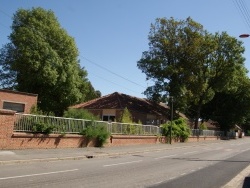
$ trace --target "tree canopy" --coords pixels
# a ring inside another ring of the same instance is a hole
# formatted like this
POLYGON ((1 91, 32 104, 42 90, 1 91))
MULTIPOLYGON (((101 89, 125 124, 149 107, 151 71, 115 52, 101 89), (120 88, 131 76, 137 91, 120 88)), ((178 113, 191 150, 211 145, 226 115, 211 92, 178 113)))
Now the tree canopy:
POLYGON ((213 34, 204 29, 202 25, 196 22, 189 17, 185 20, 179 20, 160 18, 156 19, 155 24, 151 24, 150 32, 148 37, 149 41, 149 50, 142 53, 142 57, 137 63, 138 68, 142 70, 146 75, 147 79, 153 81, 154 85, 148 87, 145 93, 148 98, 157 101, 163 101, 169 96, 175 97, 175 107, 184 112, 195 111, 195 113, 190 113, 195 120, 195 128, 197 128, 202 106, 213 99, 215 93, 225 91, 236 91, 240 82, 242 77, 246 77, 247 70, 244 66, 244 59, 242 55, 244 51, 244 47, 242 47, 242 43, 235 38, 230 36, 225 32, 213 34))
POLYGON ((238 91, 232 92, 224 92, 216 93, 214 97, 211 101, 204 105, 201 111, 201 118, 206 119, 211 119, 219 124, 221 129, 227 131, 234 127, 235 124, 241 125, 245 125, 250 122, 247 121, 250 117, 250 82, 249 78, 247 78, 243 80, 242 81, 237 90, 238 91))
POLYGON ((33 8, 28 10, 22 9, 17 10, 13 17, 13 22, 11 27, 12 31, 9 37, 10 42, 3 47, 0 52, 0 83, 2 88, 6 88, 38 94, 38 107, 45 112, 53 112, 57 115, 61 116, 66 109, 71 105, 84 100, 90 87, 87 77, 87 71, 80 67, 80 64, 78 58, 79 53, 74 40, 61 26, 54 14, 51 10, 45 10, 41 8, 33 8))

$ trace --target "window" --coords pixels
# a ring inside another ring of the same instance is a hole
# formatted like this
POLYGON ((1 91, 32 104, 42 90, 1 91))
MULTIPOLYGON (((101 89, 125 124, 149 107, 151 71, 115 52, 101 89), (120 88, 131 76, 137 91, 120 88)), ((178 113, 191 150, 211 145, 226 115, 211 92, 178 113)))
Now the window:
POLYGON ((115 120, 115 116, 111 115, 103 115, 103 119, 102 117, 103 121, 110 121, 114 122, 115 120))
POLYGON ((25 104, 19 103, 7 102, 3 102, 3 109, 6 109, 16 111, 20 113, 20 112, 24 112, 25 106, 25 104))

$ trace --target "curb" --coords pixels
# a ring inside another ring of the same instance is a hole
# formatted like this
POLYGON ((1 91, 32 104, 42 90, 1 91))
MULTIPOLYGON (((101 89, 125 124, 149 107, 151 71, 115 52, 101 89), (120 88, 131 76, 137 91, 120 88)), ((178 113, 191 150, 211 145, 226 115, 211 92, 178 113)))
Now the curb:
POLYGON ((242 171, 237 175, 230 181, 225 185, 220 188, 241 188, 243 187, 243 183, 246 176, 247 177, 250 173, 250 165, 248 166, 242 171))

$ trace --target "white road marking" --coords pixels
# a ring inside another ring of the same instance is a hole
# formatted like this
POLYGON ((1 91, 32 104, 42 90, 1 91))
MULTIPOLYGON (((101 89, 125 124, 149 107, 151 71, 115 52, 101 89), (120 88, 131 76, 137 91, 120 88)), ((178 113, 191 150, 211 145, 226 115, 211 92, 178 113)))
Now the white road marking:
POLYGON ((225 149, 224 151, 232 151, 234 149, 227 148, 229 149, 225 149))
POLYGON ((188 152, 184 153, 185 155, 188 154, 197 153, 199 151, 191 151, 193 152, 188 152))
POLYGON ((164 156, 156 158, 155 157, 156 160, 159 159, 167 158, 172 157, 177 155, 175 154, 173 155, 164 156))
POLYGON ((137 163, 142 162, 142 160, 139 160, 135 161, 131 161, 122 163, 118 163, 107 165, 103 165, 103 167, 108 167, 112 166, 123 165, 133 163, 137 163))
POLYGON ((176 177, 175 175, 174 177, 170 177, 169 180, 175 179, 176 177))
POLYGON ((160 182, 156 182, 154 185, 160 184, 164 182, 163 181, 158 181, 160 182))
POLYGON ((15 153, 11 151, 0 151, 0 155, 15 155, 15 153))
POLYGON ((64 173, 69 172, 76 171, 79 169, 74 169, 70 170, 60 171, 50 172, 37 174, 33 174, 25 175, 16 176, 8 177, 0 178, 0 180, 12 179, 21 178, 28 177, 37 176, 46 175, 53 174, 64 173))
POLYGON ((240 151, 243 152, 250 150, 248 149, 246 149, 244 150, 240 151))

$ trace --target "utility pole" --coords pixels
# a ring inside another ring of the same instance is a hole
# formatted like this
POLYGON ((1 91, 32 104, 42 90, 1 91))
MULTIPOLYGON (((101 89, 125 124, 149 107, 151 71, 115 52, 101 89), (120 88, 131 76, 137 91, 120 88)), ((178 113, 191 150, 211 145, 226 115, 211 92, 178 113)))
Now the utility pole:
POLYGON ((172 144, 172 130, 173 116, 173 96, 168 97, 170 98, 171 106, 171 117, 170 130, 170 144, 172 144))

